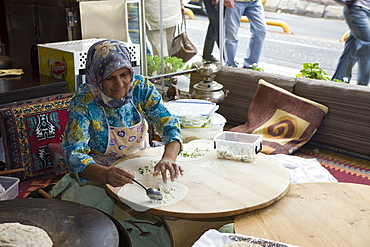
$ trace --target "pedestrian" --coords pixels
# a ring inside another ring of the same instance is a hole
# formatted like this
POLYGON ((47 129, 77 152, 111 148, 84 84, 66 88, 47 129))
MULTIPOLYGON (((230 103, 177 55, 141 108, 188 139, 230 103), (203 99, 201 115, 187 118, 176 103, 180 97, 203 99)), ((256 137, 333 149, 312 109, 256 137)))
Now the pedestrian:
POLYGON ((177 25, 181 24, 184 8, 181 0, 162 0, 162 6, 159 0, 145 0, 145 11, 146 33, 148 39, 152 47, 152 54, 154 55, 161 56, 161 39, 163 40, 163 56, 169 56, 169 52, 172 45, 172 41, 175 29, 177 25), (162 25, 163 35, 161 38, 160 28, 160 12, 162 12, 162 25))
POLYGON ((227 66, 237 67, 235 60, 236 53, 238 45, 238 38, 237 36, 240 25, 240 20, 243 15, 247 16, 250 24, 251 37, 244 61, 243 67, 248 69, 258 65, 266 33, 266 26, 265 15, 263 5, 261 0, 225 0, 224 5, 226 6, 225 13, 225 22, 224 20, 225 28, 225 60, 227 66))
POLYGON ((357 84, 366 86, 369 85, 370 75, 370 0, 357 0, 350 8, 344 7, 343 12, 345 20, 350 29, 350 33, 345 43, 344 49, 340 57, 334 74, 332 80, 336 79, 344 82, 349 83, 352 77, 352 68, 357 62, 358 66, 358 75, 357 84))
POLYGON ((216 42, 219 48, 219 8, 217 2, 219 1, 215 0, 203 0, 206 10, 209 21, 209 23, 204 43, 203 54, 203 60, 207 62, 218 62, 218 61, 212 54, 214 47, 214 45, 216 42))

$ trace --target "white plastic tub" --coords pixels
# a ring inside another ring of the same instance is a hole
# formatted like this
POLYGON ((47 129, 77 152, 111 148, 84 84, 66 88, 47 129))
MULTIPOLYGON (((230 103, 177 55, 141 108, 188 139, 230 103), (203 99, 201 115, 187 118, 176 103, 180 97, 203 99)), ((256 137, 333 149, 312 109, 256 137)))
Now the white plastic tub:
POLYGON ((217 134, 222 133, 226 122, 226 119, 221 115, 217 113, 213 113, 211 117, 211 123, 209 127, 207 128, 182 128, 183 142, 185 143, 198 139, 208 139, 213 140, 213 139, 217 134))
POLYGON ((4 192, 0 192, 0 201, 15 199, 18 195, 19 191, 18 186, 20 180, 18 178, 10 177, 0 176, 0 182, 5 190, 4 192))
POLYGON ((214 139, 217 153, 217 157, 220 158, 239 161, 246 162, 254 162, 256 156, 262 148, 262 137, 259 135, 248 134, 228 131, 224 131, 216 136, 214 139))
POLYGON ((210 126, 211 122, 211 117, 214 112, 218 109, 218 105, 212 102, 206 100, 188 99, 183 99, 167 102, 166 106, 170 113, 179 117, 180 123, 182 128, 206 128, 210 126))

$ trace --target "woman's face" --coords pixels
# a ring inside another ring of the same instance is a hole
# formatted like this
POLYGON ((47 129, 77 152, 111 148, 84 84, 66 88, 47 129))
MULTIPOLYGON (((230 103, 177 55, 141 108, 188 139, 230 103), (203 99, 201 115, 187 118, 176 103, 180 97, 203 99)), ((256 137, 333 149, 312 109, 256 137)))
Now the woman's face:
POLYGON ((131 73, 129 69, 127 68, 122 68, 117 70, 110 75, 103 81, 102 85, 104 93, 109 97, 113 99, 119 99, 126 95, 129 89, 131 80, 131 73))

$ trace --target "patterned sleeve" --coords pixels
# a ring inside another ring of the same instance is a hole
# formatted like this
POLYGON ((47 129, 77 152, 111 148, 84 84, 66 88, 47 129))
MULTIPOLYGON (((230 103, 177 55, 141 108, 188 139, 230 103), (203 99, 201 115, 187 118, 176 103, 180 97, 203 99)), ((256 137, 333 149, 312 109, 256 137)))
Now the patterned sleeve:
MULTIPOLYGON (((87 166, 95 162, 89 154, 92 148, 89 145, 90 135, 89 128, 99 128, 100 124, 99 122, 93 120, 89 114, 94 111, 91 110, 92 101, 91 94, 86 95, 81 95, 77 94, 73 99, 70 106, 69 111, 69 119, 66 127, 62 146, 66 161, 70 171, 78 176, 78 173, 82 172, 87 166), (88 112, 88 105, 90 110, 88 112)), ((80 182, 88 181, 79 177, 80 182)))
POLYGON ((181 151, 182 149, 182 136, 181 132, 180 123, 178 117, 173 115, 168 111, 163 102, 162 97, 154 85, 154 84, 140 76, 136 75, 134 79, 133 92, 135 103, 140 108, 138 108, 140 112, 144 112, 147 120, 153 125, 160 136, 164 144, 167 144, 173 141, 179 141, 181 145, 181 151))

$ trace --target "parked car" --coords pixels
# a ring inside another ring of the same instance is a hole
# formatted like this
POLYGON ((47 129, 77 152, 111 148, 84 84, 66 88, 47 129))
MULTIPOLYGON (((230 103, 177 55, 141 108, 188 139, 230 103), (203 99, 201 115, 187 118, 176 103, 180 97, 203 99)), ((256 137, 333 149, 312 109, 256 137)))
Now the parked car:
POLYGON ((203 0, 189 0, 187 4, 185 0, 184 3, 185 7, 190 9, 195 13, 205 15, 207 15, 206 10, 204 5, 203 0))

